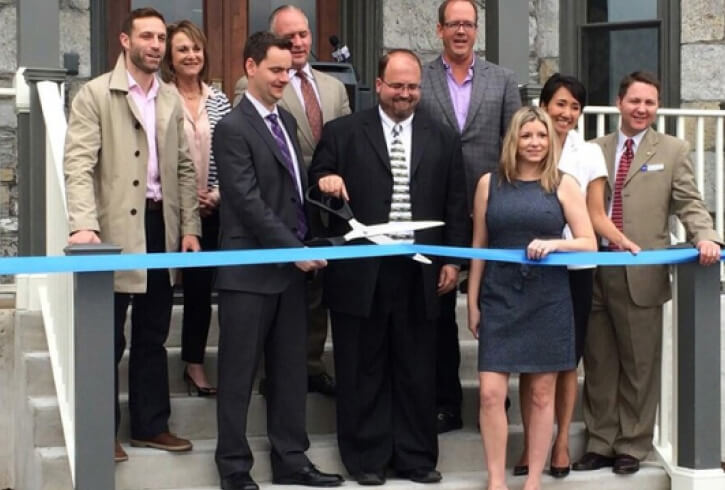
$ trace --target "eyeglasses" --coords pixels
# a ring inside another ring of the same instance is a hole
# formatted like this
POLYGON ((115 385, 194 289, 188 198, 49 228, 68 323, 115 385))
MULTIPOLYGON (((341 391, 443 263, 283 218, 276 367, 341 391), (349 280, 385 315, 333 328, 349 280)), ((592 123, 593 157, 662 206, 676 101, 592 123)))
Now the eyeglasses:
POLYGON ((380 79, 383 84, 396 91, 404 91, 406 88, 410 92, 414 92, 420 89, 422 85, 413 83, 408 84, 400 83, 389 83, 382 79, 380 79))
POLYGON ((472 22, 464 21, 459 21, 455 22, 446 22, 443 24, 445 28, 451 31, 458 31, 462 27, 465 31, 469 32, 474 30, 477 28, 477 24, 472 22))

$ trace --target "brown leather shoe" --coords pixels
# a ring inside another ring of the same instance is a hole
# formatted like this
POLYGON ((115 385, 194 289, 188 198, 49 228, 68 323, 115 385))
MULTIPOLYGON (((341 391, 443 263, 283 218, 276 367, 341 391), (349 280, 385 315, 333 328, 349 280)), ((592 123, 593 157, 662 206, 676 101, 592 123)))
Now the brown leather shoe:
POLYGON ((130 442, 131 446, 136 447, 147 447, 174 452, 180 452, 192 450, 192 443, 188 440, 180 438, 169 432, 163 432, 149 439, 131 439, 130 442))
POLYGON ((623 474, 623 475, 636 473, 640 468, 640 463, 638 459, 630 455, 626 454, 617 454, 615 458, 613 466, 613 472, 617 474, 623 474))
POLYGON ((123 462, 128 460, 128 456, 127 453, 126 453, 118 440, 115 441, 114 456, 114 462, 118 463, 119 462, 123 462))

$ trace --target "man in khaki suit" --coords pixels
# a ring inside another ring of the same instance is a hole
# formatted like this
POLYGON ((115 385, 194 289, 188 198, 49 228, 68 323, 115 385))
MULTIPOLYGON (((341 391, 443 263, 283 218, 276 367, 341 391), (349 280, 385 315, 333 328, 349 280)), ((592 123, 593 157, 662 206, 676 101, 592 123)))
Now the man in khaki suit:
MULTIPOLYGON (((284 90, 278 105, 291 113, 297 121, 297 134, 306 168, 308 168, 321 133, 322 126, 329 121, 351 113, 345 86, 336 78, 311 68, 308 62, 312 40, 307 18, 302 10, 292 5, 283 5, 273 11, 269 20, 270 31, 281 37, 290 39, 292 43, 292 67, 289 72, 290 82, 284 90)), ((333 378, 325 372, 325 367, 321 359, 327 334, 327 309, 322 306, 322 271, 318 271, 307 284, 308 324, 308 334, 307 345, 308 391, 332 395, 336 392, 333 378)), ((247 88, 247 77, 243 77, 236 83, 234 105, 238 104, 247 88)), ((320 228, 319 216, 310 216, 310 225, 312 230, 320 228)))
MULTIPOLYGON (((156 74, 165 51, 166 25, 161 13, 149 8, 133 10, 124 23, 120 37, 123 49, 114 70, 86 83, 73 100, 66 139, 64 164, 71 244, 106 242, 120 246, 123 253, 199 251, 200 226, 194 166, 190 158, 184 133, 183 112, 176 91, 159 81, 156 74)), ((166 352, 164 346, 168 333, 172 306, 172 274, 168 269, 116 271, 114 284, 115 363, 120 362, 126 345, 123 329, 128 306, 132 303, 132 330, 129 366, 129 403, 132 446, 150 447, 172 451, 191 450, 191 442, 169 433, 168 422, 170 411, 166 352)), ((115 460, 122 461, 128 458, 123 449, 116 441, 115 460)), ((119 425, 118 376, 116 372, 116 431, 119 425)))
MULTIPOLYGON (((662 335, 662 305, 671 298, 668 266, 633 266, 629 267, 599 267, 595 274, 593 305, 584 353, 585 381, 583 402, 585 420, 589 436, 586 454, 572 466, 574 470, 592 470, 611 465, 617 474, 635 473, 652 448, 653 431, 660 390, 660 374, 662 335)), ((661 249, 670 245, 669 216, 674 213, 685 226, 688 240, 699 249, 701 265, 712 266, 719 261, 721 239, 714 230, 711 218, 696 187, 687 142, 651 129, 659 104, 659 83, 653 75, 643 72, 635 72, 622 79, 616 104, 621 114, 621 130, 596 140, 601 147, 608 165, 609 183, 606 201, 610 216, 626 235, 645 249, 661 249)))

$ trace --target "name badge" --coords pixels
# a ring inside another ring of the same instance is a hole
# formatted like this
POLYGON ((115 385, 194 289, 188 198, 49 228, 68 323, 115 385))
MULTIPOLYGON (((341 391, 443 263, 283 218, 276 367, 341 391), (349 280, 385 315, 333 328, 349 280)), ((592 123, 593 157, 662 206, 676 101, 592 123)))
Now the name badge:
POLYGON ((664 169, 664 164, 662 163, 658 163, 656 164, 652 164, 646 165, 646 164, 641 167, 641 171, 644 172, 652 172, 663 171, 664 169))

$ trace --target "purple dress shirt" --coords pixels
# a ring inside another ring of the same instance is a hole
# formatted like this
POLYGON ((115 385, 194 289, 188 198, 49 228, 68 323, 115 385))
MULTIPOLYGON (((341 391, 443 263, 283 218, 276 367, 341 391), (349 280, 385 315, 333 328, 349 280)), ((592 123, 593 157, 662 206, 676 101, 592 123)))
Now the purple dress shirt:
POLYGON ((459 84, 453 75, 450 64, 446 61, 444 57, 442 59, 447 78, 448 86, 454 111, 457 119, 459 132, 463 133, 471 98, 473 73, 475 60, 473 55, 471 64, 468 69, 467 75, 463 82, 459 84))

